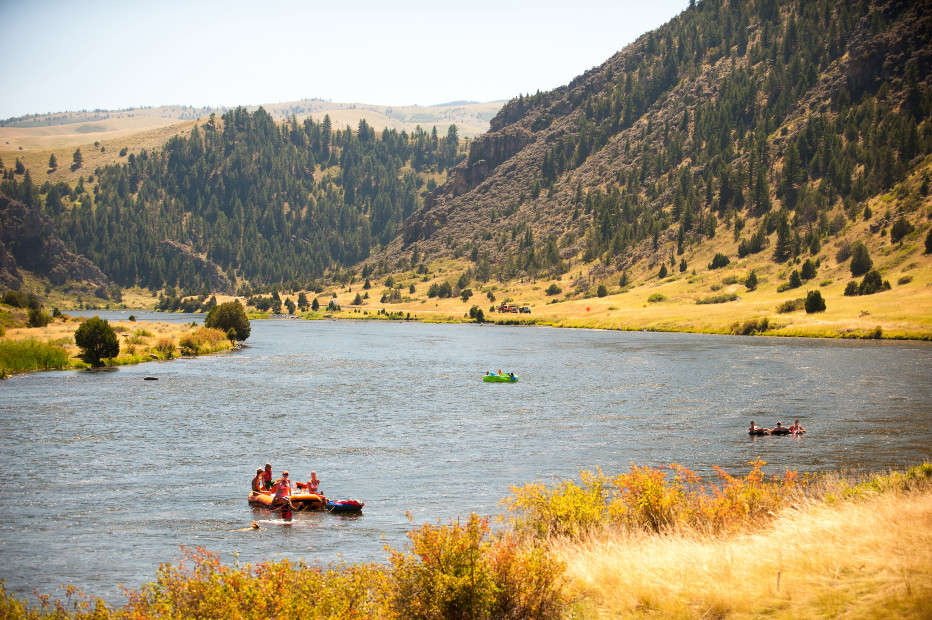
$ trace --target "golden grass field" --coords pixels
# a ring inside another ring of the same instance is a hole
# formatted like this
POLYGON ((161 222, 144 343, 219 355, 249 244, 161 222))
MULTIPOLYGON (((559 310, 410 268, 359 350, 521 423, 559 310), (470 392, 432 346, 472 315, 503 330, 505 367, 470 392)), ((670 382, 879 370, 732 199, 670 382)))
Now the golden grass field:
MULTIPOLYGON (((111 366, 166 360, 185 354, 192 354, 190 343, 198 345, 198 354, 209 354, 231 349, 233 345, 221 331, 192 325, 157 321, 137 321, 123 320, 109 322, 116 333, 120 346, 120 354, 108 362, 111 366)), ((64 316, 43 327, 6 327, 1 341, 11 341, 33 339, 62 347, 66 352, 72 367, 81 367, 85 365, 79 356, 81 352, 75 343, 74 334, 84 318, 64 316)), ((25 312, 18 309, 1 306, 13 319, 21 324, 25 322, 25 312)))
MULTIPOLYGON (((789 268, 768 261, 769 254, 752 260, 734 261, 724 268, 712 271, 705 268, 713 256, 712 248, 702 249, 688 256, 689 263, 696 266, 696 275, 677 272, 662 280, 645 271, 631 275, 636 285, 622 292, 618 285, 617 274, 603 281, 587 282, 587 294, 568 296, 576 278, 588 276, 586 269, 575 270, 559 279, 501 283, 472 283, 473 296, 465 303, 458 297, 443 299, 427 298, 429 285, 447 280, 455 283, 467 263, 451 261, 431 266, 434 276, 426 282, 412 272, 394 275, 397 287, 400 283, 403 302, 382 304, 378 301, 387 289, 374 283, 368 298, 359 308, 351 306, 357 292, 363 293, 360 281, 334 291, 344 310, 334 315, 349 318, 371 316, 381 309, 426 320, 452 321, 466 320, 473 304, 483 309, 487 321, 531 321, 540 325, 605 329, 731 333, 735 323, 765 318, 770 322, 769 336, 863 337, 879 326, 885 338, 929 339, 932 335, 932 256, 921 254, 922 233, 915 233, 899 247, 879 246, 872 250, 875 266, 892 285, 892 290, 866 296, 846 297, 842 293, 851 276, 847 264, 835 264, 833 246, 819 254, 823 262, 815 279, 798 288, 777 293, 777 285, 785 281, 789 268), (803 309, 783 315, 776 310, 786 300, 805 298, 808 290, 820 290, 827 306, 826 312, 807 314, 803 309), (503 314, 489 310, 503 301, 531 307, 531 314, 503 314), (697 300, 724 293, 736 293, 738 300, 719 304, 697 304, 697 300), (756 291, 748 291, 742 283, 725 284, 729 278, 743 282, 753 267, 760 281, 756 291), (554 282, 564 290, 560 295, 548 296, 545 290, 554 282), (601 299, 594 294, 600 283, 605 283, 609 294, 601 299), (651 303, 648 298, 659 292, 665 300, 651 303), (409 293, 409 284, 415 285, 415 293, 409 293), (492 293, 496 300, 492 303, 486 293, 492 293)), ((324 306, 330 295, 330 289, 318 297, 324 306)))
POLYGON ((567 566, 569 582, 587 618, 699 618, 703 617, 756 618, 929 618, 932 607, 932 493, 918 494, 887 494, 862 502, 845 503, 832 506, 823 504, 784 512, 762 529, 726 539, 714 539, 694 533, 664 535, 625 533, 596 536, 581 542, 555 541, 550 548, 567 566))

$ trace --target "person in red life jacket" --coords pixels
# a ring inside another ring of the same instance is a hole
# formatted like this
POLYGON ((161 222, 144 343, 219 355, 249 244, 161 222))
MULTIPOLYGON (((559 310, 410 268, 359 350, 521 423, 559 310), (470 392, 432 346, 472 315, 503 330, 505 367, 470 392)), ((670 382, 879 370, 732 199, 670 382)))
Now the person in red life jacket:
POLYGON ((794 419, 794 424, 789 427, 790 433, 800 434, 805 433, 805 429, 801 426, 798 419, 794 419))
POLYGON ((263 483, 266 490, 271 490, 273 485, 272 468, 270 463, 266 463, 265 468, 263 474, 263 483))

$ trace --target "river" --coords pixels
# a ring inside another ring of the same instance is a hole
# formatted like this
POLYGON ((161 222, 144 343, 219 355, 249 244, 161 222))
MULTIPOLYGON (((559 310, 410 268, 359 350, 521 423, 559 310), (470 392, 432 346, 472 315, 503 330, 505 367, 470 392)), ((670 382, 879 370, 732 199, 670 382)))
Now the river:
MULTIPOLYGON (((5 475, 0 480, 0 577, 11 591, 25 598, 35 589, 62 598, 61 584, 71 584, 113 603, 124 600, 119 586, 134 588, 154 579, 158 564, 180 558, 180 545, 217 551, 225 563, 301 558, 310 563, 386 561, 385 545, 403 549, 412 526, 477 513, 497 516, 511 485, 573 477, 584 468, 619 474, 630 466, 680 463, 706 475, 717 465, 736 475, 745 473, 751 460, 763 458, 768 473, 884 469, 920 463, 932 454, 932 344, 907 342, 864 342, 421 323, 273 320, 252 322, 252 334, 240 352, 105 370, 31 373, 0 382, 0 452, 5 475), (296 513, 292 526, 281 526, 246 502, 251 476, 267 461, 302 481, 315 469, 327 497, 365 500, 362 516, 296 513), (805 437, 749 437, 745 432, 751 418, 761 425, 790 424, 796 417, 809 430, 805 437), (485 384, 481 374, 500 369, 518 374, 516 384, 485 384), (236 532, 256 519, 263 527, 258 531, 236 532)), ((137 317, 190 322, 192 316, 137 313, 137 317)), ((102 312, 103 318, 124 318, 128 313, 102 312)))

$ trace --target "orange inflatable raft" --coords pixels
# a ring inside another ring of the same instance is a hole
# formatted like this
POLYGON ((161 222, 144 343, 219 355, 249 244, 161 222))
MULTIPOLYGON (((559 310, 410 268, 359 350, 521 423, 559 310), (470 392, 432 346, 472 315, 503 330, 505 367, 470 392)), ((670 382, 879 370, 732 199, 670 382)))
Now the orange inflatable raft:
MULTIPOLYGON (((307 493, 295 493, 290 496, 292 505, 295 510, 325 510, 327 507, 322 496, 317 494, 307 493)), ((248 497, 248 501, 250 505, 256 507, 269 508, 275 495, 271 493, 253 492, 248 497)))

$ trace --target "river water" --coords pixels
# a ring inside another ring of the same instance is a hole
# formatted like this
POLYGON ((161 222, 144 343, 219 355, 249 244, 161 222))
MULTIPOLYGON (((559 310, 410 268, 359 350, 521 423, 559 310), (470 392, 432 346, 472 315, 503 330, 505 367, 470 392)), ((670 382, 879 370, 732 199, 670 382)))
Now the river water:
MULTIPOLYGON (((117 603, 124 600, 120 586, 135 588, 154 579, 158 565, 181 557, 180 545, 217 551, 225 563, 299 557, 310 563, 386 561, 385 545, 403 549, 412 526, 477 513, 496 516, 511 486, 538 480, 552 482, 596 467, 617 474, 631 466, 679 463, 708 475, 716 464, 737 475, 747 472, 749 460, 764 458, 767 472, 900 468, 932 458, 932 347, 927 343, 856 342, 468 325, 281 320, 253 322, 246 348, 233 353, 107 370, 34 373, 0 382, 0 577, 17 595, 30 596, 33 588, 60 598, 65 583, 117 603), (296 513, 292 526, 278 526, 267 512, 248 507, 246 500, 252 475, 267 461, 303 481, 316 469, 327 497, 365 500, 362 516, 296 513), (751 418, 761 425, 789 424, 798 417, 809 432, 804 437, 748 437, 745 431, 751 418), (500 369, 520 375, 518 384, 485 384, 480 375, 500 369), (238 532, 256 519, 263 527, 258 531, 238 532)), ((191 321, 191 315, 141 314, 144 319, 191 321)), ((124 318, 127 313, 99 313, 105 318, 124 318)))

